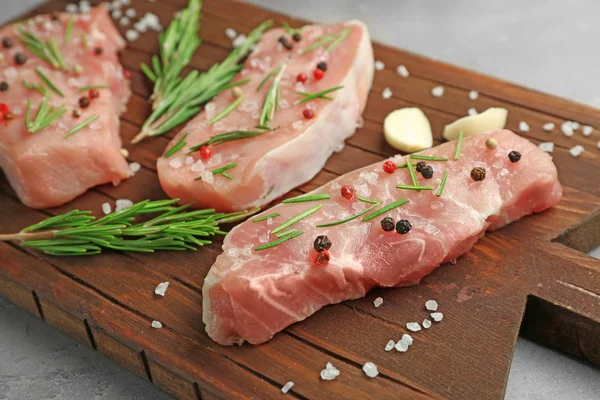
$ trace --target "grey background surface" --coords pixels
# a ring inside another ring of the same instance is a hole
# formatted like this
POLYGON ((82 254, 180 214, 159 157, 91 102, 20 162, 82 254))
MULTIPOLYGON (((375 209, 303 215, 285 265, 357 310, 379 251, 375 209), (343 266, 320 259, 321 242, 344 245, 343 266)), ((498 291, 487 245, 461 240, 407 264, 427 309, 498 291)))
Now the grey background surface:
MULTIPOLYGON (((313 20, 325 22, 356 18, 366 22, 376 40, 577 101, 600 107, 600 85, 597 79, 600 68, 600 54, 598 50, 600 3, 596 0, 532 0, 525 2, 521 0, 488 1, 470 0, 439 1, 357 0, 251 0, 267 7, 313 20)), ((0 399, 169 399, 168 395, 124 369, 0 298, 0 399)), ((508 384, 507 399, 600 399, 600 370, 520 338, 517 344, 508 384)), ((41 1, 37 0, 1 0, 0 23, 41 1)))

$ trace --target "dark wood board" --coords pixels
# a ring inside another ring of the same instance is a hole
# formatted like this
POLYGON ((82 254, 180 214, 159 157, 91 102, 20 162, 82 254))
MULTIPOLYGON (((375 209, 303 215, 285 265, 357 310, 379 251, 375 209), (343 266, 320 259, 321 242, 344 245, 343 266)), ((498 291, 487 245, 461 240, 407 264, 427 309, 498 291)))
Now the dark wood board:
MULTIPOLYGON (((600 151, 595 147, 600 135, 600 111, 410 53, 374 43, 376 57, 388 67, 376 74, 365 115, 365 124, 313 180, 292 192, 290 196, 315 188, 337 176, 394 154, 381 135, 383 117, 391 110, 409 105, 419 107, 429 116, 437 143, 441 143, 442 126, 465 114, 469 107, 503 106, 509 110, 508 128, 517 131, 519 121, 527 121, 532 129, 524 135, 534 143, 551 140, 557 145, 553 154, 565 192, 558 207, 526 218, 481 239, 455 266, 443 265, 416 287, 372 291, 366 298, 328 307, 277 335, 271 342, 260 346, 222 347, 208 339, 201 321, 201 289, 204 277, 220 250, 220 240, 196 253, 158 253, 154 254, 112 253, 86 258, 58 258, 23 249, 12 243, 0 243, 0 294, 179 398, 277 398, 281 386, 291 379, 295 384, 288 397, 317 399, 364 398, 390 399, 407 398, 501 399, 518 333, 600 365, 600 262, 583 253, 600 244, 600 151), (436 298, 445 317, 431 329, 414 334, 415 343, 406 354, 382 351, 389 339, 397 340, 405 331, 406 322, 425 319, 424 301, 436 298), (567 119, 596 127, 591 137, 583 137, 580 131, 570 138, 541 130, 542 123, 553 122, 558 126, 567 119), (320 381, 319 372, 330 360, 342 374, 333 382, 320 381), (380 376, 369 380, 360 368, 367 360, 378 364, 380 376), (161 281, 171 281, 165 298, 156 297, 152 291, 161 281), (568 149, 579 143, 587 149, 579 158, 570 157, 568 149), (405 80, 393 71, 398 64, 405 64, 412 74, 405 80), (443 98, 432 97, 430 89, 442 83, 446 89, 443 98), (395 95, 383 101, 380 91, 389 86, 395 95), (371 301, 380 295, 386 300, 377 310, 371 301), (163 329, 151 329, 150 322, 155 319, 163 322, 163 329), (468 99, 470 89, 481 93, 476 102, 468 99)), ((0 175, 0 232, 12 232, 48 216, 75 208, 99 211, 102 202, 123 198, 134 200, 165 198, 155 174, 155 161, 173 134, 125 147, 144 168, 133 178, 116 187, 106 185, 94 189, 65 206, 39 212, 21 205, 4 177, 0 175)), ((233 0, 204 0, 201 34, 203 44, 191 63, 201 71, 225 57, 232 47, 223 31, 230 26, 244 33, 268 18, 298 26, 303 22, 233 0)), ((149 110, 146 100, 152 88, 139 72, 139 63, 157 52, 157 34, 145 33, 122 54, 121 60, 132 73, 133 94, 122 120, 122 135, 125 144, 135 135, 149 110)), ((188 0, 156 1, 132 0, 139 16, 148 10, 158 14, 164 25, 188 0)), ((32 14, 63 10, 67 1, 53 0, 36 9, 32 14)))

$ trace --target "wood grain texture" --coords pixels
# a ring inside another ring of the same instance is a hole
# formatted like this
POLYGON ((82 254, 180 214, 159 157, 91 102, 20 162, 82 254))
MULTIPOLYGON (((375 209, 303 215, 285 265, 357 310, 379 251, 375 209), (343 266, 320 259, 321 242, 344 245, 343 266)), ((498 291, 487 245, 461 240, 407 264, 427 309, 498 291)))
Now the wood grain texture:
MULTIPOLYGON (((88 258, 56 258, 21 248, 13 243, 0 243, 0 294, 181 399, 278 398, 281 386, 291 379, 296 384, 287 397, 308 399, 502 398, 516 338, 520 333, 600 365, 600 263, 581 252, 600 244, 600 184, 597 178, 600 167, 600 153, 595 148, 599 129, 587 139, 578 132, 571 138, 541 130, 542 123, 553 122, 558 126, 567 118, 600 128, 600 111, 375 43, 375 56, 389 67, 377 73, 364 116, 365 123, 314 179, 283 197, 307 192, 349 171, 381 160, 396 153, 382 138, 382 121, 387 113, 399 107, 418 106, 430 119, 438 145, 444 125, 466 114, 468 108, 506 107, 509 111, 508 128, 517 131, 519 121, 528 121, 532 130, 522 134, 534 143, 551 140, 556 144, 553 156, 565 188, 563 200, 553 209, 526 218, 482 239, 454 265, 444 265, 415 287, 372 291, 366 298, 327 307, 305 321, 292 326, 262 346, 220 347, 206 336, 201 320, 201 290, 204 277, 220 251, 219 240, 195 253, 109 253, 88 258), (405 354, 382 351, 389 339, 398 340, 405 331, 405 323, 427 318, 423 305, 427 299, 437 299, 445 319, 428 330, 413 334, 416 344, 405 354), (342 373, 334 382, 321 381, 318 373, 331 361, 342 373), (361 368, 366 361, 376 362, 381 375, 368 380, 361 368), (171 282, 165 298, 152 293, 158 282, 171 282), (393 69, 403 63, 412 72, 409 79, 398 78, 393 69), (578 143, 587 151, 575 160, 567 151, 578 143), (441 84, 447 88, 442 98, 431 97, 431 87, 441 84), (384 101, 380 92, 387 86, 394 92, 392 98, 384 101), (371 301, 381 295, 385 304, 375 310, 371 301), (481 93, 476 102, 468 99, 470 89, 481 93), (154 319, 163 322, 162 330, 149 326, 154 319)), ((157 51, 157 34, 145 33, 122 54, 121 61, 131 71, 133 95, 122 118, 121 134, 132 159, 143 166, 136 176, 118 186, 100 186, 64 206, 41 211, 27 209, 18 200, 4 177, 0 177, 0 232, 14 231, 47 217, 75 208, 92 210, 99 215, 101 203, 125 197, 134 201, 165 198, 157 179, 155 162, 175 132, 132 146, 128 144, 150 111, 147 99, 152 89, 137 67, 157 51)), ((204 71, 231 51, 231 42, 223 32, 229 26, 245 33, 267 18, 300 26, 304 21, 282 16, 254 6, 229 0, 205 0, 201 30, 202 44, 190 67, 204 71)), ((188 1, 153 2, 132 0, 139 16, 148 11, 156 13, 164 24, 188 1)), ((67 0, 52 0, 32 13, 64 10, 67 0)))

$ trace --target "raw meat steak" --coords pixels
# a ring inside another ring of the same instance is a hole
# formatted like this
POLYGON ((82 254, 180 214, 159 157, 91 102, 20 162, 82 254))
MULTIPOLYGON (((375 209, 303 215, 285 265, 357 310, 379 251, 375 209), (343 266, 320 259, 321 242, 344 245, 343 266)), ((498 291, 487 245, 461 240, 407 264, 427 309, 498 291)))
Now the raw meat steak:
POLYGON ((55 20, 50 16, 38 16, 22 24, 14 24, 0 29, 0 40, 10 39, 13 46, 0 48, 0 80, 8 83, 8 89, 0 93, 0 102, 5 104, 15 118, 9 120, 2 115, 4 121, 0 123, 0 165, 10 183, 23 203, 30 207, 39 208, 58 206, 71 200, 91 187, 108 182, 116 183, 128 177, 128 164, 120 154, 121 142, 119 135, 119 115, 123 110, 130 94, 129 83, 124 77, 117 53, 125 44, 113 24, 105 8, 98 7, 86 14, 72 15, 73 23, 69 42, 65 44, 67 27, 71 17, 67 14, 57 15, 55 20), (31 120, 35 118, 44 95, 23 85, 23 80, 35 85, 43 85, 49 96, 49 104, 54 106, 65 105, 67 112, 49 126, 36 133, 30 133, 24 125, 28 99, 32 103, 31 120), (33 53, 17 39, 21 29, 33 33, 42 41, 55 39, 68 71, 56 68, 33 53), (88 96, 88 91, 79 89, 93 85, 109 86, 98 89, 99 97, 91 100, 89 107, 81 108, 78 100, 83 96, 88 96), (70 137, 64 138, 68 131, 96 114, 99 118, 70 137), (37 68, 65 95, 56 94, 38 73, 37 68), (13 59, 17 53, 27 54, 27 61, 20 66, 13 59), (73 110, 79 110, 81 114, 78 118, 73 116, 73 110))
POLYGON ((184 134, 188 133, 185 149, 168 158, 160 157, 157 167, 161 185, 171 198, 180 198, 182 203, 194 202, 198 208, 213 208, 225 212, 247 209, 264 205, 315 176, 322 168, 330 155, 343 147, 343 141, 354 133, 361 114, 365 107, 373 76, 373 59, 372 48, 366 26, 356 20, 338 25, 311 25, 303 28, 301 42, 295 42, 280 28, 267 31, 234 80, 249 79, 249 83, 240 86, 244 94, 243 100, 238 107, 224 118, 211 125, 209 121, 225 109, 234 100, 230 91, 222 92, 176 136, 167 149, 171 148, 184 134), (208 160, 202 160, 198 151, 186 156, 190 147, 204 142, 215 135, 237 130, 253 131, 258 124, 265 98, 274 78, 269 79, 257 92, 258 84, 274 70, 287 62, 287 66, 282 75, 280 107, 269 124, 274 130, 255 137, 210 146, 212 157, 208 160), (322 35, 333 34, 336 38, 347 28, 348 36, 328 53, 326 48, 333 43, 303 54, 304 50, 317 43, 322 35), (296 92, 316 93, 342 85, 342 89, 329 93, 333 100, 317 99, 298 104, 294 103, 304 98, 296 92), (236 167, 226 171, 235 178, 231 180, 221 175, 209 176, 211 171, 236 162, 236 167), (326 71, 319 81, 313 74, 319 62, 326 62, 326 71), (283 34, 294 47, 289 51, 278 41, 283 34), (301 72, 308 76, 304 84, 296 79, 301 72), (304 110, 311 110, 315 116, 310 119, 303 115, 304 110), (203 180, 193 181, 203 174, 203 180))
MULTIPOLYGON (((458 161, 452 161, 457 142, 450 142, 420 153, 431 156, 446 157, 451 161, 426 161, 434 170, 433 178, 425 179, 418 173, 419 186, 432 186, 435 190, 414 191, 395 188, 400 184, 412 185, 408 170, 399 168, 392 175, 382 171, 382 162, 348 173, 309 194, 330 194, 329 200, 282 204, 266 211, 263 215, 278 212, 280 216, 261 222, 246 221, 232 230, 226 237, 221 254, 209 272, 203 287, 203 318, 208 334, 216 341, 225 345, 247 341, 256 344, 267 341, 276 333, 292 323, 303 320, 325 305, 362 297, 372 288, 414 285, 440 265, 465 254, 486 231, 494 230, 533 212, 540 212, 557 204, 563 192, 550 156, 528 141, 507 130, 496 130, 466 138, 458 161), (323 228, 316 225, 347 218, 372 205, 356 199, 346 200, 339 195, 341 185, 351 185, 358 196, 382 202, 372 210, 404 198, 409 202, 364 223, 361 217, 339 225, 323 228), (290 218, 321 203, 321 209, 289 227, 303 231, 302 235, 265 250, 255 251, 256 247, 276 239, 271 231, 290 218), (314 255, 313 242, 318 235, 327 235, 332 243, 330 250, 331 259, 327 265, 316 265, 311 259, 314 255), (408 220, 413 226, 407 234, 383 231, 380 221, 385 217, 408 220), (486 175, 484 181, 474 181, 470 171, 475 167, 485 167, 486 175), (445 170, 449 173, 441 197, 435 193, 445 170), (485 142, 490 136, 497 139, 498 147, 494 150, 486 149, 485 142), (512 149, 522 154, 520 161, 512 163, 507 156, 512 149)), ((404 164, 407 157, 395 156, 393 163, 404 164)))

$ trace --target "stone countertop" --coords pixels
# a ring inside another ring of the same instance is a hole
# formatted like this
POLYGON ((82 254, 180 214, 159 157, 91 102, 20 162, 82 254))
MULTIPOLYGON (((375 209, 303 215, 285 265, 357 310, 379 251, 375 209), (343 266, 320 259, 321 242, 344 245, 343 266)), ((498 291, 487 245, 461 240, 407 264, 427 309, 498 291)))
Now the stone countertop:
MULTIPOLYGON (((367 0, 252 0, 252 2, 286 13, 321 22, 330 22, 356 18, 367 23, 375 40, 471 69, 539 90, 600 107, 600 85, 593 84, 600 69, 600 54, 595 49, 600 32, 597 16, 600 12, 600 3, 596 0, 529 0, 526 9, 521 0, 506 0, 498 2, 471 0, 437 1, 367 0)), ((144 380, 0 298, 0 399, 167 399, 171 397, 144 380)), ((600 371, 580 361, 519 338, 514 356, 506 395, 506 399, 600 399, 600 371)), ((42 1, 38 0, 2 0, 1 22, 42 1)), ((595 255, 600 257, 600 249, 596 249, 595 255)))

